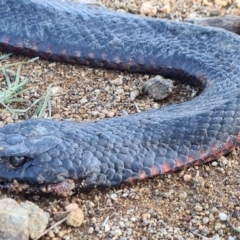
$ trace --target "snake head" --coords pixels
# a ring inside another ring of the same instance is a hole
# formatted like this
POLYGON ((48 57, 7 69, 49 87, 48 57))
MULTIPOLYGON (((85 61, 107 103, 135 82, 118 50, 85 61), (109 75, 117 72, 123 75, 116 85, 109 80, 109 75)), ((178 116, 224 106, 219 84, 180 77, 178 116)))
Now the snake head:
POLYGON ((55 157, 58 156, 60 151, 66 149, 66 146, 63 146, 62 141, 62 134, 59 130, 60 123, 51 121, 37 119, 39 120, 30 120, 5 126, 0 129, 0 179, 9 181, 15 179, 21 182, 39 183, 50 182, 58 182, 64 180, 64 173, 67 171, 58 166, 62 163, 55 157))
POLYGON ((0 128, 0 179, 9 182, 15 180, 26 183, 33 184, 52 184, 64 182, 66 180, 74 180, 83 185, 91 184, 95 185, 110 184, 106 179, 105 174, 100 174, 101 170, 101 164, 97 157, 93 153, 94 148, 92 147, 96 142, 92 136, 92 132, 94 128, 90 127, 86 128, 85 124, 67 121, 53 121, 41 119, 34 119, 12 124, 0 128))

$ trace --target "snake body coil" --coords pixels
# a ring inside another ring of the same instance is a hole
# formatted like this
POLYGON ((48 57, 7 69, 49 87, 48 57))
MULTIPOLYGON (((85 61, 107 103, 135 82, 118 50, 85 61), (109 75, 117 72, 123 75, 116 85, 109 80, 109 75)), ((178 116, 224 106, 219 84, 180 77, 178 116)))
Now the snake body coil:
POLYGON ((141 179, 158 175, 211 160, 230 151, 240 144, 240 38, 236 35, 216 28, 195 26, 190 24, 148 18, 127 14, 112 12, 102 8, 67 2, 61 3, 56 0, 0 0, 0 50, 31 56, 38 56, 52 60, 134 72, 160 74, 168 78, 174 78, 199 86, 203 92, 191 101, 137 114, 88 123, 80 123, 65 121, 61 122, 39 119, 8 125, 0 129, 0 179, 10 181, 14 179, 18 181, 39 184, 57 183, 69 179, 80 179, 86 187, 97 186, 109 186, 137 179, 141 179))

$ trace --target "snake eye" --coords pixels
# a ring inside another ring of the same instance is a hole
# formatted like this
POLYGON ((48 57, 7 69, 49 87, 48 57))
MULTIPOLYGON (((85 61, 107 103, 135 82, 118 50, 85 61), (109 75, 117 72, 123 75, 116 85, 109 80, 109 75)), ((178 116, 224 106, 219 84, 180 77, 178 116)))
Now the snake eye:
POLYGON ((23 166, 26 161, 28 160, 27 157, 21 156, 22 157, 11 156, 9 159, 10 164, 14 167, 16 168, 19 167, 23 166))

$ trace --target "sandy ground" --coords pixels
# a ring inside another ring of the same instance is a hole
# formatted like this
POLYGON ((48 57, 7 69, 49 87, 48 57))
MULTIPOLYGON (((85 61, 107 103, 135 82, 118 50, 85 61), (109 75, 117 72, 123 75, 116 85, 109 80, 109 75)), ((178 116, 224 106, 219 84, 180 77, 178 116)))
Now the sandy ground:
MULTIPOLYGON (((11 194, 4 191, 0 192, 0 198, 10 197, 20 202, 27 200, 34 202, 50 214, 50 226, 54 223, 52 212, 61 211, 69 203, 78 203, 84 213, 85 219, 80 228, 72 228, 63 223, 41 239, 142 239, 176 239, 180 240, 201 239, 238 239, 239 234, 224 222, 219 219, 219 213, 223 212, 231 216, 232 223, 238 226, 240 205, 239 179, 239 149, 212 163, 150 180, 103 190, 93 190, 86 193, 79 193, 65 199, 50 196, 32 195, 28 196, 11 194)), ((124 110, 129 114, 174 102, 189 99, 194 92, 189 86, 179 85, 168 99, 157 103, 145 96, 140 95, 133 97, 140 92, 143 83, 151 77, 147 75, 133 74, 127 74, 115 71, 108 71, 39 60, 35 63, 24 66, 21 75, 28 77, 31 82, 29 95, 24 97, 34 100, 43 95, 51 83, 60 94, 52 98, 52 109, 53 117, 57 119, 71 119, 79 121, 84 121, 121 115, 124 110)), ((187 17, 215 16, 228 14, 239 15, 240 5, 238 1, 226 0, 204 1, 192 0, 185 1, 181 0, 165 0, 159 1, 153 0, 148 3, 152 6, 150 16, 182 20, 187 17)), ((111 9, 125 11, 138 14, 146 11, 141 0, 104 0, 102 4, 111 9)), ((27 58, 15 57, 11 61, 19 61, 27 58)), ((11 117, 4 121, 11 122, 11 117)))

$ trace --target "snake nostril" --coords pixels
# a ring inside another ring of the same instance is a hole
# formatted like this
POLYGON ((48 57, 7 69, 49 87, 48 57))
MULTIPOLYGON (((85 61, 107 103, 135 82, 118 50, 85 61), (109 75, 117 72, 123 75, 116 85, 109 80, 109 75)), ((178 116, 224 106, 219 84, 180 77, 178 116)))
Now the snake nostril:
POLYGON ((13 156, 12 155, 9 159, 10 164, 14 167, 16 168, 19 167, 23 166, 24 164, 27 160, 27 158, 23 156, 19 157, 13 156))

